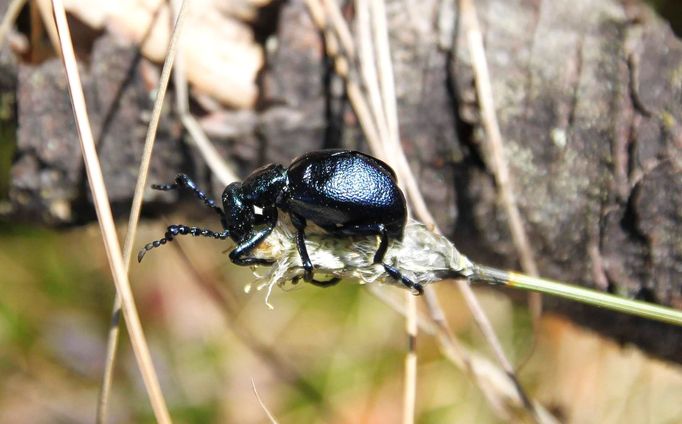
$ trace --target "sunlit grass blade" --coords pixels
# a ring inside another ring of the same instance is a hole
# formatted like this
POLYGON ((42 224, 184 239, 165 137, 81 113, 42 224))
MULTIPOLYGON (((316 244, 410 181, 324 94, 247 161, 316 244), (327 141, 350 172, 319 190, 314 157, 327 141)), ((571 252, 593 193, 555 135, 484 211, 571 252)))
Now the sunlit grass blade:
POLYGON ((508 287, 536 292, 563 298, 598 307, 654 320, 665 322, 676 325, 682 326, 682 311, 650 303, 630 299, 573 285, 541 278, 505 271, 490 267, 479 265, 473 265, 473 274, 469 279, 487 282, 508 287))

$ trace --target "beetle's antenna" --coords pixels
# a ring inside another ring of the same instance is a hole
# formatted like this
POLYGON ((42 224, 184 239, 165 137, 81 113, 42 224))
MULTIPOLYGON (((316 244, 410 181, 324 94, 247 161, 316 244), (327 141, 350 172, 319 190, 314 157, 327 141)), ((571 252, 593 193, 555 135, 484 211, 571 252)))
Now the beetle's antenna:
POLYGON ((219 215, 223 228, 227 229, 227 223, 224 211, 218 206, 214 200, 210 198, 200 189, 197 186, 191 178, 185 174, 179 172, 175 179, 175 183, 165 184, 152 184, 151 187, 156 190, 163 191, 168 191, 183 188, 194 193, 205 205, 211 208, 219 215))
POLYGON ((203 236, 221 240, 227 239, 229 236, 229 230, 226 229, 221 232, 215 232, 211 230, 194 227, 189 227, 181 224, 169 225, 163 238, 149 243, 142 248, 138 253, 137 259, 140 263, 147 251, 161 246, 173 240, 176 235, 186 235, 188 234, 197 237, 203 236))

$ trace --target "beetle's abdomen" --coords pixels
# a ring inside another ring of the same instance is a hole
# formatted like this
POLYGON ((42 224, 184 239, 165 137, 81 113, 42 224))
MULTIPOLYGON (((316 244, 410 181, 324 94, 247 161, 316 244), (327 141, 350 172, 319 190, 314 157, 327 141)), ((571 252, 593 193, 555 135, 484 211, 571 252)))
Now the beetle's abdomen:
POLYGON ((390 235, 400 236, 406 220, 406 211, 405 198, 396 183, 394 174, 386 164, 362 153, 343 151, 322 151, 309 153, 295 160, 288 170, 289 181, 287 206, 290 211, 298 214, 324 228, 328 231, 352 234, 352 227, 384 224, 390 235))

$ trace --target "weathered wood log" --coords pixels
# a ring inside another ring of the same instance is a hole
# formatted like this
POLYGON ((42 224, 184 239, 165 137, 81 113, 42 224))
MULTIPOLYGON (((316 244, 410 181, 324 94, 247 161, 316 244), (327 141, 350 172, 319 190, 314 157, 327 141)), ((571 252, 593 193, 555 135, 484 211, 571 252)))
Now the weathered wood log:
MULTIPOLYGON (((662 20, 645 7, 604 0, 567 2, 553 1, 477 2, 482 21, 500 123, 518 202, 542 275, 682 308, 682 173, 681 78, 682 44, 662 20)), ((474 238, 480 242, 477 250, 495 251, 507 260, 498 263, 515 267, 504 211, 498 205, 489 173, 470 166, 460 195, 473 210, 468 219, 457 222, 476 229, 474 238)), ((562 303, 558 307, 583 323, 623 341, 632 341, 670 359, 682 359, 682 332, 672 327, 562 303)), ((459 100, 474 98, 464 38, 458 37, 456 62, 453 70, 459 100)), ((479 121, 468 120, 478 134, 479 121)), ((472 151, 481 152, 474 137, 472 151)), ((479 155, 487 165, 485 153, 479 155)))
MULTIPOLYGON (((20 64, 18 71, 18 117, 17 150, 12 168, 10 197, 12 204, 11 214, 17 219, 36 221, 51 224, 67 224, 88 221, 94 219, 86 188, 86 179, 62 64, 59 59, 52 59, 38 65, 20 64)), ((106 183, 113 204, 128 204, 132 196, 147 123, 145 118, 151 109, 150 87, 144 81, 141 58, 134 46, 121 44, 113 37, 105 35, 95 42, 89 66, 84 65, 82 70, 85 95, 106 183)), ((179 123, 168 119, 162 119, 151 169, 152 178, 168 178, 169 169, 185 163, 179 123)))

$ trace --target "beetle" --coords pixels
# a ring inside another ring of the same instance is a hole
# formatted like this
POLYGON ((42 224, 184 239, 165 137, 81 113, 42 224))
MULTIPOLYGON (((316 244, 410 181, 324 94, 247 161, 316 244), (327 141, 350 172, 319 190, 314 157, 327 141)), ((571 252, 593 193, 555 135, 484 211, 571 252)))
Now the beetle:
POLYGON ((405 276, 395 267, 383 262, 390 238, 401 240, 407 219, 406 199, 398 186, 395 173, 387 164, 373 157, 357 151, 335 149, 309 152, 294 159, 287 169, 280 164, 270 164, 256 170, 242 181, 229 184, 222 194, 222 209, 202 192, 186 174, 178 174, 173 184, 151 185, 154 189, 164 191, 182 188, 190 191, 219 215, 224 231, 218 232, 180 224, 168 226, 164 238, 147 244, 139 252, 137 261, 141 261, 146 252, 173 240, 174 236, 187 234, 222 239, 230 238, 237 244, 228 257, 237 265, 271 264, 272 261, 247 256, 272 232, 278 221, 278 209, 289 215, 296 232, 296 244, 304 271, 303 280, 321 286, 329 286, 338 282, 338 277, 324 282, 313 278, 314 268, 305 245, 305 230, 308 222, 312 222, 333 236, 379 236, 380 242, 372 263, 382 264, 388 275, 419 294, 423 294, 423 287, 405 276), (256 206, 263 212, 256 213, 256 206))

